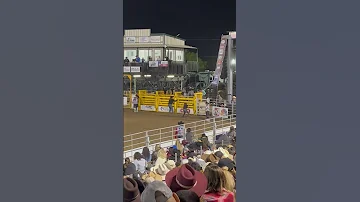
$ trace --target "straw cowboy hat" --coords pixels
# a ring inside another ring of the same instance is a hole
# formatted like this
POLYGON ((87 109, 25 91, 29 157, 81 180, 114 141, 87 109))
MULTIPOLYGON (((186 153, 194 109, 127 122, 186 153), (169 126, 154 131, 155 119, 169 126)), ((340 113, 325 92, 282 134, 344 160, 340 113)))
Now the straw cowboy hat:
POLYGON ((205 170, 205 168, 212 162, 206 162, 202 167, 203 173, 205 170))
POLYGON ((220 148, 219 146, 218 151, 222 152, 223 156, 223 158, 228 158, 230 155, 228 151, 228 150, 225 149, 221 147, 220 148))
POLYGON ((204 174, 200 172, 195 170, 190 166, 186 164, 174 169, 167 173, 166 178, 165 176, 165 181, 168 187, 174 192, 176 192, 180 190, 190 190, 195 192, 199 197, 203 195, 207 187, 207 180, 204 174))
POLYGON ((160 149, 157 154, 157 159, 155 163, 155 166, 154 167, 156 168, 160 165, 165 163, 167 160, 167 155, 165 150, 164 149, 160 149))
POLYGON ((163 181, 163 180, 162 176, 153 171, 150 171, 149 173, 142 176, 142 179, 145 181, 163 181), (151 179, 148 179, 149 178, 151 179))
POLYGON ((172 160, 168 160, 165 164, 169 170, 171 170, 175 168, 176 167, 176 163, 172 160))
POLYGON ((144 191, 141 195, 141 202, 155 202, 159 201, 170 202, 180 202, 180 200, 176 194, 172 192, 172 191, 167 185, 162 182, 156 181, 155 181, 147 185, 144 191), (160 195, 156 194, 160 192, 161 193, 160 195))
POLYGON ((124 185, 123 190, 124 191, 123 196, 124 202, 140 202, 140 193, 137 182, 134 179, 130 178, 124 178, 123 181, 124 185))
POLYGON ((216 163, 220 160, 219 159, 215 154, 210 154, 206 159, 205 161, 207 162, 216 163))
POLYGON ((161 176, 161 181, 165 180, 165 176, 170 170, 166 164, 167 163, 165 163, 160 165, 156 168, 154 167, 150 169, 151 171, 156 173, 157 174, 161 176))

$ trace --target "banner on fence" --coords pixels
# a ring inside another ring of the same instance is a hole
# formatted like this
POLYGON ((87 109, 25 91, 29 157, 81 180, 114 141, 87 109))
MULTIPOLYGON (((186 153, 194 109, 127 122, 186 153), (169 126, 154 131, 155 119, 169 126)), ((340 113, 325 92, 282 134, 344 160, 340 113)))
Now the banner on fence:
POLYGON ((221 107, 217 107, 213 106, 212 109, 212 113, 213 117, 227 117, 228 115, 228 108, 221 107))
POLYGON ((127 97, 123 97, 123 104, 124 106, 128 105, 127 99, 129 99, 127 97))
POLYGON ((197 105, 197 115, 204 116, 206 115, 206 105, 205 101, 199 101, 197 105))
POLYGON ((167 106, 159 106, 158 108, 158 112, 169 112, 169 107, 167 106))
POLYGON ((140 109, 144 111, 156 111, 156 110, 155 106, 147 105, 141 105, 140 109))
MULTIPOLYGON (((184 113, 184 109, 182 108, 178 108, 177 111, 177 113, 179 113, 183 114, 184 113)), ((189 114, 194 114, 194 110, 193 109, 189 109, 188 107, 187 112, 189 114)))
POLYGON ((149 67, 159 67, 159 61, 149 61, 149 67))

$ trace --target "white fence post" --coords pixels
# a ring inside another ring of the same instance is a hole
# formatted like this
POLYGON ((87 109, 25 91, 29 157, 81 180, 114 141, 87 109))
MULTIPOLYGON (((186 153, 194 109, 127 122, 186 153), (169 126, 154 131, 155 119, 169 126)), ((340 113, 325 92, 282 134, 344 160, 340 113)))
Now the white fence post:
POLYGON ((159 138, 160 144, 162 141, 161 140, 162 132, 161 134, 161 129, 159 129, 160 140, 159 138))
POLYGON ((213 132, 213 144, 215 144, 216 136, 216 126, 215 117, 214 119, 213 132))
POLYGON ((174 144, 174 128, 172 125, 171 130, 171 143, 174 144))
POLYGON ((148 134, 148 131, 146 131, 146 135, 145 139, 146 137, 145 142, 145 146, 149 148, 150 142, 148 134))

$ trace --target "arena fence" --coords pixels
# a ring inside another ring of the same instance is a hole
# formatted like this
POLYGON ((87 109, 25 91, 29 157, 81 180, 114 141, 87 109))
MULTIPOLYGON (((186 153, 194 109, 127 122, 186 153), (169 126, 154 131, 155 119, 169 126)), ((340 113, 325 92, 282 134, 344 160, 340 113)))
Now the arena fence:
POLYGON ((169 112, 168 102, 171 96, 173 96, 173 98, 177 101, 173 104, 174 110, 174 112, 179 113, 183 113, 183 107, 185 103, 188 105, 188 113, 191 114, 196 114, 197 110, 197 104, 199 99, 202 99, 202 93, 197 93, 196 92, 194 96, 183 96, 182 97, 181 92, 176 92, 173 94, 165 94, 164 91, 157 91, 154 93, 149 93, 145 90, 140 90, 138 91, 139 99, 139 110, 145 111, 164 112, 169 112))
MULTIPOLYGON (((161 147, 167 147, 175 144, 176 140, 174 136, 176 131, 179 125, 173 126, 151 130, 141 132, 127 135, 124 136, 124 149, 123 147, 124 154, 124 158, 128 157, 132 159, 134 152, 142 152, 142 148, 146 146, 152 151, 153 151, 156 144, 160 144, 161 147)), ((202 134, 206 134, 208 137, 210 142, 214 142, 217 135, 227 132, 231 126, 236 127, 236 115, 235 114, 225 117, 217 117, 195 122, 188 123, 184 123, 183 125, 185 129, 190 128, 196 137, 199 138, 202 134)))

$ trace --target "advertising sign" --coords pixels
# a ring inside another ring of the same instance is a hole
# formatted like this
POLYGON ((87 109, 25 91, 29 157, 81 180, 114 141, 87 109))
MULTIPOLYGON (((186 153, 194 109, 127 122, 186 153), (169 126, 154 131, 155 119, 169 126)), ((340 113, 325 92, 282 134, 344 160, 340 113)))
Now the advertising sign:
POLYGON ((228 117, 228 108, 218 107, 214 107, 216 106, 212 107, 212 113, 213 117, 224 117, 224 118, 228 117))
POLYGON ((149 67, 159 67, 159 62, 157 61, 149 61, 149 67))
POLYGON ((135 43, 136 41, 136 37, 125 37, 125 38, 124 42, 127 43, 135 43))
POLYGON ((169 66, 168 61, 160 61, 160 62, 159 66, 162 67, 168 67, 169 66))
POLYGON ((159 106, 158 108, 158 112, 169 112, 169 107, 167 106, 159 106))
POLYGON ((155 106, 147 105, 141 105, 140 108, 141 110, 146 111, 156 111, 156 110, 155 106))
POLYGON ((131 72, 136 72, 136 73, 140 72, 140 67, 134 66, 135 67, 131 66, 131 72))
POLYGON ((146 37, 139 37, 139 43, 149 43, 150 39, 151 38, 144 36, 146 37))
POLYGON ((131 70, 130 66, 124 66, 124 72, 128 73, 129 71, 130 73, 130 68, 131 70))
POLYGON ((150 42, 153 43, 160 43, 161 41, 161 36, 151 36, 150 38, 150 42))
MULTIPOLYGON (((177 113, 179 113, 183 114, 184 110, 183 112, 183 108, 177 108, 177 113)), ((193 109, 189 109, 188 107, 187 112, 189 114, 194 114, 194 110, 193 109)))

